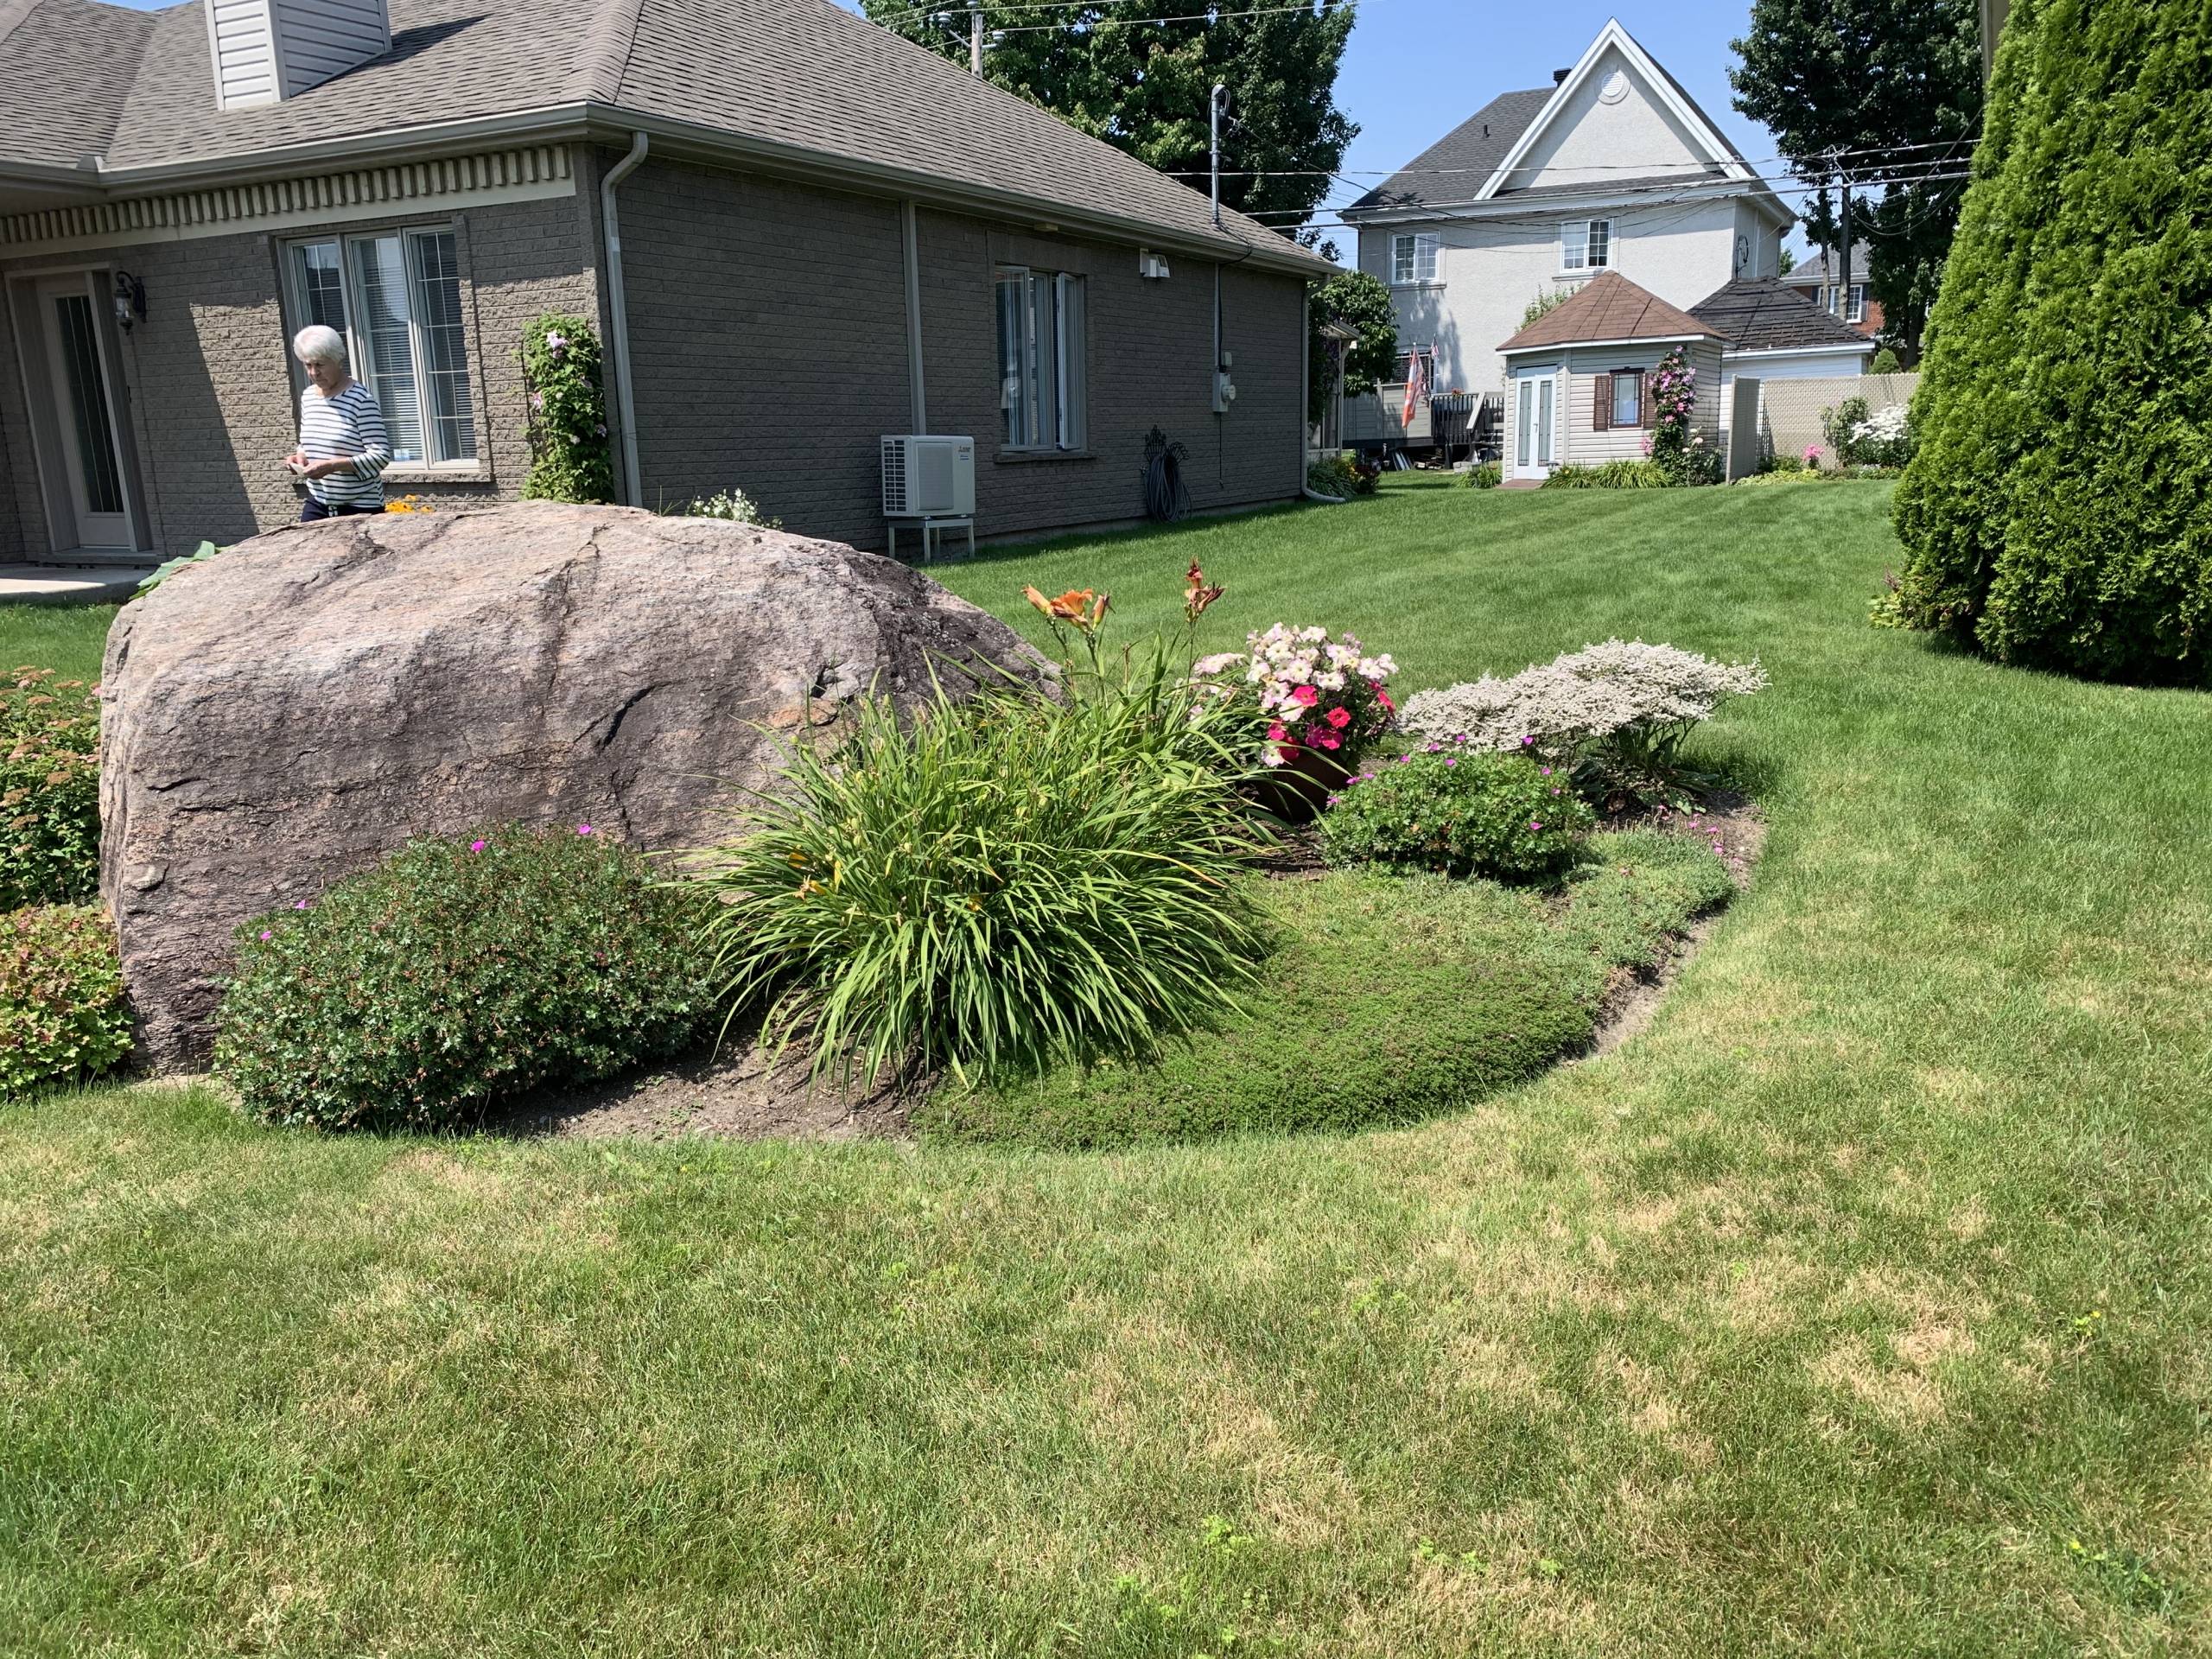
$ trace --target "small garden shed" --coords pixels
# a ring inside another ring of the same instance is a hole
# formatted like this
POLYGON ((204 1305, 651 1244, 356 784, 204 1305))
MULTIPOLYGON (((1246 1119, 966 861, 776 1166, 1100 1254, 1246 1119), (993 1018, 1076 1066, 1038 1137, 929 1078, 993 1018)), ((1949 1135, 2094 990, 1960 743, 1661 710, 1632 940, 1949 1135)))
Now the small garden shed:
POLYGON ((1503 481, 1534 487, 1560 464, 1591 465, 1643 457, 1648 433, 1656 420, 1649 376, 1666 355, 1679 347, 1694 376, 1694 429, 1717 446, 1719 426, 1719 384, 1725 338, 1707 324, 1657 298, 1617 272, 1606 271, 1501 344, 1508 382, 1503 481))

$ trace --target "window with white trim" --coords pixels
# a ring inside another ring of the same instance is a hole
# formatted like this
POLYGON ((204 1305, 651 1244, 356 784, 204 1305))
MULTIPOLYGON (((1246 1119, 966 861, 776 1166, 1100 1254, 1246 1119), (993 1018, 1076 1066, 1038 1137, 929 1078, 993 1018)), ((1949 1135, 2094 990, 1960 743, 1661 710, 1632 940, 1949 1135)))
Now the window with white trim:
POLYGON ((1845 315, 1847 321, 1856 323, 1864 321, 1866 315, 1866 284, 1853 282, 1849 288, 1845 315))
POLYGON ((1610 219, 1563 222, 1560 232, 1561 268, 1565 271, 1597 270, 1609 267, 1612 236, 1610 219))
POLYGON ((1390 240, 1391 261, 1390 282, 1397 286, 1437 282, 1440 241, 1440 234, 1418 232, 1394 235, 1390 240))
POLYGON ((477 458, 477 442, 454 233, 450 228, 431 227, 296 242, 287 247, 286 270, 297 327, 321 322, 334 328, 347 340, 350 372, 378 397, 397 462, 435 465, 472 464, 477 458))
POLYGON ((1430 346, 1421 346, 1399 352, 1395 359, 1395 384, 1402 385, 1409 382, 1417 364, 1421 372, 1423 387, 1432 397, 1437 390, 1437 369, 1434 348, 1430 346))
POLYGON ((995 271, 1001 394, 1001 445, 1009 449, 1077 450, 1084 446, 1087 350, 1085 280, 1082 276, 1002 265, 995 271))

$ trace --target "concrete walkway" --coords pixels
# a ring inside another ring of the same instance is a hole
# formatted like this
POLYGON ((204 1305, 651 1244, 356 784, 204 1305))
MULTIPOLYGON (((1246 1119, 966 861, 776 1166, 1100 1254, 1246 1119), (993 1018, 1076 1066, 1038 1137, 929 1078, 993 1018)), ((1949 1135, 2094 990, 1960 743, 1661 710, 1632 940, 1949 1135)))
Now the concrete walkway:
POLYGON ((140 582, 151 575, 156 566, 72 566, 18 563, 0 565, 0 603, 71 604, 75 603, 116 603, 130 598, 140 582))

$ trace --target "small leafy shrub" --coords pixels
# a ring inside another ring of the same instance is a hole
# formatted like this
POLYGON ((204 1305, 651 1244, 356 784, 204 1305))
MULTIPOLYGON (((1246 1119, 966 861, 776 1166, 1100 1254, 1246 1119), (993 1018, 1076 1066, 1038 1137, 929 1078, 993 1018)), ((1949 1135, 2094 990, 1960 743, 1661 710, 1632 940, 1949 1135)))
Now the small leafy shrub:
POLYGON ((1796 476, 1817 467, 1817 446, 1811 446, 1802 457, 1780 452, 1762 454, 1758 469, 1758 475, 1779 474, 1796 476))
POLYGON ((1730 697, 1755 694, 1769 682, 1758 662, 1729 664, 1669 645, 1614 639, 1503 679, 1494 677, 1418 693, 1408 700, 1402 719, 1408 730, 1440 743, 1464 736, 1475 750, 1525 751, 1553 764, 1569 766, 1578 789, 1610 804, 1667 798, 1697 782, 1682 766, 1680 751, 1688 734, 1730 697))
POLYGON ((1894 572, 1885 572, 1883 588, 1869 601, 1868 625, 1878 629, 1902 629, 1910 626, 1903 609, 1903 596, 1899 580, 1894 572))
POLYGON ((1647 489, 1669 487, 1673 480, 1655 461, 1616 459, 1593 466, 1568 463, 1554 469, 1540 487, 1550 489, 1647 489))
POLYGON ((1309 467, 1306 481, 1308 487, 1321 494, 1346 498, 1363 493, 1359 488, 1360 480, 1355 458, 1349 451, 1343 454, 1326 456, 1309 467))
POLYGON ((594 326, 580 315, 545 315, 525 328, 520 355, 527 391, 528 428, 533 460, 520 492, 524 499, 581 503, 605 503, 615 499, 613 461, 603 397, 601 345, 594 326))
POLYGON ((1455 486, 1479 490, 1497 488, 1503 481, 1503 468, 1500 461, 1479 461, 1454 475, 1455 486))
POLYGON ((1479 875, 1511 882, 1556 877, 1575 861, 1595 819, 1589 807, 1572 790, 1564 772, 1522 755, 1473 750, 1462 741, 1434 743, 1349 779, 1320 820, 1325 853, 1332 864, 1393 864, 1455 876, 1479 875))
POLYGON ((1695 370, 1680 346, 1671 349, 1655 367, 1650 377, 1650 393, 1655 402, 1656 421, 1648 436, 1647 455, 1670 485, 1697 486, 1718 483, 1722 471, 1721 458, 1695 424, 1695 370))
POLYGON ((1612 970, 1649 966, 1692 917, 1726 901, 1734 887, 1719 857, 1688 836, 1642 832, 1593 836, 1589 857, 1555 893, 1418 874, 1336 870, 1316 880, 1257 882, 1281 944, 1236 1020, 1166 1050, 1154 1062, 1073 1067, 971 1090, 946 1084, 917 1109, 914 1123, 926 1140, 1001 1141, 1054 1147, 1105 1147, 1241 1133, 1343 1132, 1414 1122, 1465 1107, 1533 1075, 1588 1039, 1612 970))
POLYGON ((869 700, 836 748, 796 750, 776 791, 756 807, 753 833, 715 852, 707 878, 719 897, 703 931, 733 1003, 764 1002, 768 1040, 810 1044, 817 1075, 944 1070, 970 1078, 1141 1056, 1230 1014, 1266 952, 1259 909, 1243 873, 1253 851, 1229 779, 1192 749, 1182 720, 1161 719, 1147 697, 1084 695, 1058 702, 1008 690, 956 703, 941 692, 904 724, 888 702, 869 700))
POLYGON ((0 918, 0 1096, 17 1096, 41 1086, 87 1080, 110 1070, 127 1055, 132 1040, 114 932, 105 911, 95 906, 57 906, 17 909, 0 918))
POLYGON ((1876 375, 1893 375, 1901 372, 1900 359, 1897 352, 1893 347, 1885 345, 1878 349, 1871 361, 1867 372, 1876 375))
POLYGON ((91 686, 36 667, 20 667, 0 685, 0 911, 35 905, 83 903, 97 891, 99 827, 97 698, 91 686))
POLYGON ((215 1065, 251 1110, 270 1122, 334 1129, 372 1127, 438 1131, 467 1127, 491 1107, 541 1086, 588 1084, 678 1052, 709 1030, 713 1003, 703 955, 695 944, 699 895, 659 880, 645 860, 587 825, 538 831, 512 826, 469 837, 416 840, 372 869, 340 880, 318 900, 248 924, 239 931, 238 965, 220 1006, 215 1065))
POLYGON ((781 530, 783 520, 765 515, 756 502, 741 489, 734 487, 711 496, 696 498, 673 510, 670 516, 709 518, 750 524, 765 529, 781 530))

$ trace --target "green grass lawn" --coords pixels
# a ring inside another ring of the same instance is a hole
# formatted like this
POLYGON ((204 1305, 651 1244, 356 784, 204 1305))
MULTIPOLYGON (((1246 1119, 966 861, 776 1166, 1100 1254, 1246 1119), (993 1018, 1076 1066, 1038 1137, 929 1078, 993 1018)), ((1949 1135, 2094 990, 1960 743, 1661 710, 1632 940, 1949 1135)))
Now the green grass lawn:
MULTIPOLYGON (((1617 632, 1766 662, 1773 687, 1720 720, 1711 748, 1757 782, 1772 824, 1764 862, 1641 1039, 1419 1128, 1084 1154, 887 1145, 550 1145, 294 1137, 245 1126, 205 1095, 149 1086, 0 1108, 0 1652, 19 1653, 1085 1655, 2097 1655, 2202 1651, 2211 1643, 2212 702, 1999 670, 1862 621, 1893 544, 1881 485, 1620 494, 1389 490, 1376 500, 990 556, 944 572, 957 590, 1020 619, 1020 586, 1103 585, 1137 624, 1166 616, 1192 554, 1230 591, 1209 620, 1218 643, 1278 619, 1353 628, 1422 683, 1509 670, 1617 632)), ((89 666, 104 618, 0 615, 0 659, 89 666)))

